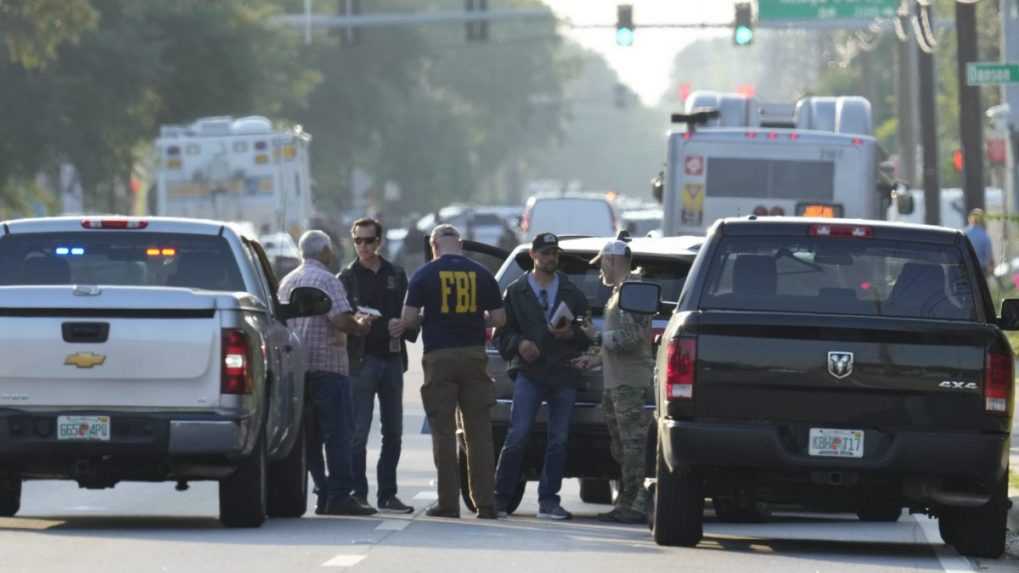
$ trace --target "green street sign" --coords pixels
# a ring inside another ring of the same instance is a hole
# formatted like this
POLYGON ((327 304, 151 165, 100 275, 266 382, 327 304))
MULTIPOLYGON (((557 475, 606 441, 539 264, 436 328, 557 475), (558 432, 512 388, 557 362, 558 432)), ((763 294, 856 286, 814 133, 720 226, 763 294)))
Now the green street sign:
POLYGON ((1019 83, 1019 64, 1013 63, 978 62, 969 62, 966 69, 967 75, 967 85, 972 87, 975 86, 994 85, 1013 84, 1019 83))
POLYGON ((794 21, 840 19, 887 18, 895 16, 900 0, 758 0, 758 21, 794 21))

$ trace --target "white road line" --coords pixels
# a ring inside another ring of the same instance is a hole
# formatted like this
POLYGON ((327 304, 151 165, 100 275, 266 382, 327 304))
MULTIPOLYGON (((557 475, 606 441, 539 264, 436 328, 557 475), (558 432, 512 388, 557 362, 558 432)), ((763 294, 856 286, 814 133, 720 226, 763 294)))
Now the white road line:
POLYGON ((976 571, 968 559, 958 555, 952 554, 951 550, 944 544, 939 532, 937 520, 917 515, 912 516, 917 523, 928 542, 932 547, 940 564, 946 573, 971 573, 976 571))
POLYGON ((328 561, 322 564, 322 567, 353 567, 363 560, 365 556, 359 555, 339 554, 328 561))
POLYGON ((407 519, 390 519, 388 520, 383 520, 376 528, 376 530, 383 531, 401 531, 407 527, 412 522, 407 519))
POLYGON ((437 491, 421 491, 413 497, 414 500, 423 501, 433 501, 438 499, 437 491))

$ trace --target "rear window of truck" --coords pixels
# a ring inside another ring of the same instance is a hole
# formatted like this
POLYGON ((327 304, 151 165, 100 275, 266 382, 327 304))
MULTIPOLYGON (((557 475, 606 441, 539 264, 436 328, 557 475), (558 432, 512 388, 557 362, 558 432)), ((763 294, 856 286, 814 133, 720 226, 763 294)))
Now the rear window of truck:
POLYGON ((167 287, 179 287, 210 290, 246 291, 235 257, 223 237, 165 233, 133 233, 129 231, 94 231, 13 235, 0 238, 0 285, 69 285, 74 284, 167 287))
POLYGON ((722 241, 710 266, 707 285, 699 305, 705 309, 844 314, 952 320, 975 320, 975 284, 957 247, 897 241, 816 237, 793 239, 786 237, 727 237, 722 241))

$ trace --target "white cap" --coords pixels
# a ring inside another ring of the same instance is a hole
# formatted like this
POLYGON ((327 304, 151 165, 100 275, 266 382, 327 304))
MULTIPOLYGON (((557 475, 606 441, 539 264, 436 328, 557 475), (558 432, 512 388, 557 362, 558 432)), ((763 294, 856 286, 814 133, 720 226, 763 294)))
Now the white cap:
POLYGON ((626 242, 615 239, 607 242, 602 248, 598 255, 590 260, 590 264, 598 264, 602 256, 610 255, 611 256, 624 256, 629 257, 631 254, 630 248, 626 242))

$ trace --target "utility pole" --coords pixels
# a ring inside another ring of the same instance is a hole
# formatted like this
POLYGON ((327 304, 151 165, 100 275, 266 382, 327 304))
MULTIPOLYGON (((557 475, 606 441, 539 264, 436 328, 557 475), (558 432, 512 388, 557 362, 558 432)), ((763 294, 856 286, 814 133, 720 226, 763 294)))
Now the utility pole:
MULTIPOLYGON (((1008 165, 1012 170, 1013 187, 1002 191, 1011 194, 1007 203, 1014 206, 1019 205, 1019 128, 1019 85, 1005 85, 1002 89, 1002 100, 1008 104, 1010 111, 1009 129, 1008 130, 1011 155, 1011 161, 1008 165)), ((1000 11, 1002 23, 1002 32, 1003 46, 1001 59, 1005 62, 1019 62, 1019 0, 1000 0, 1000 11)))
POLYGON ((969 85, 967 79, 967 63, 978 61, 978 44, 976 24, 976 5, 956 2, 955 6, 957 41, 957 59, 958 67, 960 136, 963 156, 963 188, 965 209, 967 213, 974 208, 985 208, 985 191, 983 179, 983 115, 979 87, 969 85))
MULTIPOLYGON (((940 225, 940 194, 936 115, 935 103, 936 93, 934 78, 934 60, 932 50, 927 38, 918 38, 917 47, 917 58, 919 83, 918 88, 922 145, 923 149, 923 178, 925 213, 925 224, 940 225)), ((916 5, 915 11, 926 10, 929 22, 933 20, 933 7, 916 5)))
POLYGON ((897 115, 898 120, 897 133, 899 164, 899 176, 910 190, 918 185, 917 152, 917 116, 915 103, 917 99, 917 80, 916 51, 914 47, 914 34, 909 23, 911 12, 909 3, 904 3, 899 16, 899 31, 902 35, 897 45, 897 72, 896 93, 897 115))

